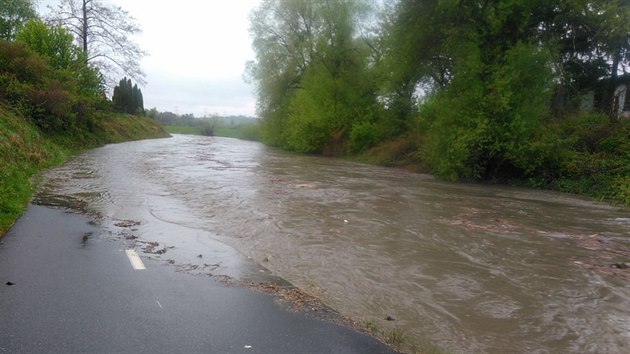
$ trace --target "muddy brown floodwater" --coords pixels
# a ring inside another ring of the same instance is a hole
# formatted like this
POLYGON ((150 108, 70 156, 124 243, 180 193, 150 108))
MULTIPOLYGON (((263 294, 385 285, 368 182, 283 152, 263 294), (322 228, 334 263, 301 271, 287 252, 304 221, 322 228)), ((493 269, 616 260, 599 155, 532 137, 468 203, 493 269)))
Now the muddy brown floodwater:
POLYGON ((134 243, 145 255, 186 269, 240 277, 255 270, 243 268, 245 254, 272 272, 316 296, 345 315, 385 332, 394 330, 405 335, 407 344, 434 343, 449 353, 630 353, 630 270, 624 267, 630 262, 630 210, 557 193, 493 186, 445 183, 427 176, 333 159, 296 155, 271 149, 260 144, 231 139, 180 135, 172 138, 111 145, 85 153, 46 174, 39 198, 60 203, 70 201, 97 215, 112 235, 134 243))

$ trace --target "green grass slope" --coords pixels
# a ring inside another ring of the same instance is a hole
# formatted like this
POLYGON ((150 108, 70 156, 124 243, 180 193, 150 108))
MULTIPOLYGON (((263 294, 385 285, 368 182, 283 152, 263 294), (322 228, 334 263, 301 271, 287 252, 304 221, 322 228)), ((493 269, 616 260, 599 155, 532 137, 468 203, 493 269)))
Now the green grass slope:
POLYGON ((83 150, 108 143, 169 136, 158 122, 145 117, 119 115, 112 117, 101 117, 95 120, 94 133, 78 130, 62 134, 58 133, 52 136, 43 134, 29 119, 21 116, 5 106, 0 105, 0 236, 6 232, 25 209, 36 187, 33 177, 48 167, 60 164, 69 157, 83 150))

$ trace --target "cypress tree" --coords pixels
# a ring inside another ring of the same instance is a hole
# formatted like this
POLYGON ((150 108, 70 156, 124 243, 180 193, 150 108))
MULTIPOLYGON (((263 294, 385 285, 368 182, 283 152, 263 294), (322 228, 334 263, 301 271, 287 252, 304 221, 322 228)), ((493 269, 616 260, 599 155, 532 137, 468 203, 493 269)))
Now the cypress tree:
POLYGON ((141 90, 138 88, 137 84, 132 84, 131 80, 126 77, 120 80, 119 85, 114 88, 112 99, 114 107, 117 112, 132 114, 144 114, 143 99, 141 90))

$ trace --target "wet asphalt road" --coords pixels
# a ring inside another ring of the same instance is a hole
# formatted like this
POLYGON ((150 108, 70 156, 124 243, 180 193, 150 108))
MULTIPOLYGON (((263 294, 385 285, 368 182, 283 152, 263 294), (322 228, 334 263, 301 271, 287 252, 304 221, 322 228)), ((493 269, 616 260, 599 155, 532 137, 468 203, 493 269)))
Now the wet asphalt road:
POLYGON ((393 352, 372 338, 348 328, 282 309, 274 298, 242 288, 228 287, 207 276, 197 276, 176 272, 174 268, 154 261, 144 260, 147 270, 133 270, 121 243, 98 235, 99 230, 84 216, 46 207, 31 205, 26 213, 1 241, 0 248, 0 353, 93 353, 97 352, 154 353, 389 353, 393 352))

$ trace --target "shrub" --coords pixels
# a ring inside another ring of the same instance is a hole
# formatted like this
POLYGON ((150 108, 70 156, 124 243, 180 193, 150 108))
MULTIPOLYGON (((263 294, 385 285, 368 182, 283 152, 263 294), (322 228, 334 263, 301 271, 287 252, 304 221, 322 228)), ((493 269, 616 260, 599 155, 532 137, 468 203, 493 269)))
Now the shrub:
POLYGON ((73 110, 73 96, 67 91, 57 82, 53 82, 43 90, 35 90, 31 93, 30 98, 34 108, 32 113, 32 117, 38 126, 43 130, 47 132, 66 131, 74 127, 76 122, 73 110))
POLYGON ((536 168, 539 158, 531 159, 531 154, 538 152, 529 146, 542 122, 548 117, 547 104, 550 96, 551 74, 546 65, 548 53, 534 45, 518 44, 506 51, 500 61, 489 63, 484 61, 477 46, 462 44, 461 49, 466 55, 454 65, 454 77, 449 86, 425 101, 420 112, 429 130, 425 156, 433 172, 448 179, 502 179, 523 177, 536 168))
POLYGON ((617 177, 613 182, 613 190, 611 195, 611 199, 625 205, 630 205, 630 175, 626 175, 617 177))
POLYGON ((374 146, 381 140, 382 136, 382 132, 376 124, 366 121, 362 121, 364 122, 355 123, 352 127, 350 134, 349 148, 352 153, 357 153, 366 149, 374 146))

